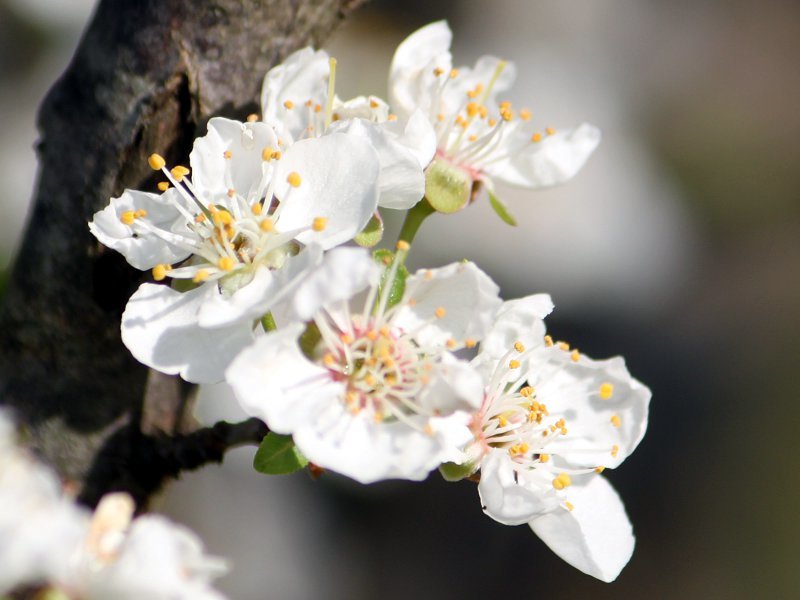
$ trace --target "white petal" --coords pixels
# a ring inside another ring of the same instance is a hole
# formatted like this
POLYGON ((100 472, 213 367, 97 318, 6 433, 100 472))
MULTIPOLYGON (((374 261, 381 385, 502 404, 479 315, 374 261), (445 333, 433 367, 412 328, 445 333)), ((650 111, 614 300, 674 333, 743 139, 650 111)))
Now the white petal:
POLYGON ((381 270, 365 249, 350 247, 340 247, 332 250, 327 253, 318 268, 311 271, 300 281, 291 301, 291 317, 304 321, 310 319, 321 306, 349 298, 376 282, 381 270))
POLYGON ((381 99, 375 96, 360 96, 343 102, 338 97, 334 99, 333 110, 333 114, 338 116, 340 120, 361 119, 365 119, 372 122, 381 123, 387 120, 389 113, 389 107, 387 103, 381 99))
POLYGON ((209 121, 207 134, 195 140, 190 159, 192 170, 192 182, 197 193, 206 203, 226 200, 228 190, 233 189, 242 197, 252 200, 261 196, 272 170, 271 162, 263 160, 262 153, 265 148, 277 149, 277 139, 272 127, 263 122, 243 122, 217 117, 209 121), (230 152, 230 158, 226 158, 225 152, 230 152))
POLYGON ((450 70, 452 62, 449 50, 452 39, 452 33, 445 21, 438 21, 425 26, 413 33, 399 45, 394 55, 390 69, 389 86, 390 103, 395 112, 403 116, 408 116, 418 107, 427 113, 430 108, 439 82, 432 70, 438 67, 446 73, 450 70))
POLYGON ((324 51, 307 47, 293 53, 281 64, 273 68, 266 74, 263 85, 261 99, 263 119, 269 122, 279 122, 291 136, 293 140, 297 140, 304 134, 308 121, 308 114, 304 104, 309 100, 324 107, 327 96, 327 90, 330 67, 328 54, 324 51), (290 110, 283 104, 289 100, 294 106, 290 110))
POLYGON ((339 399, 344 393, 343 385, 330 379, 327 370, 312 364, 300 351, 297 341, 304 327, 299 324, 293 324, 261 336, 251 345, 239 354, 225 373, 226 382, 231 385, 241 406, 246 413, 263 419, 274 432, 291 435, 298 428, 315 419, 320 410, 339 399))
POLYGON ((515 471, 514 464, 507 451, 503 449, 491 449, 481 464, 481 474, 478 488, 483 510, 492 518, 501 523, 508 525, 516 525, 528 522, 535 516, 543 514, 558 507, 562 500, 551 484, 554 477, 550 471, 545 469, 536 469, 528 471, 515 471))
POLYGON ((170 374, 180 374, 183 379, 196 383, 213 383, 221 380, 225 369, 236 354, 250 342, 253 336, 251 324, 247 321, 214 329, 204 329, 197 324, 198 310, 209 294, 217 293, 214 282, 184 293, 178 292, 164 285, 143 284, 130 299, 122 316, 121 332, 123 341, 137 360, 156 370, 170 374))
POLYGON ((527 376, 529 382, 536 390, 538 399, 547 405, 551 419, 565 418, 568 434, 551 440, 548 451, 576 467, 589 467, 602 466, 614 468, 632 453, 643 437, 647 426, 650 390, 630 375, 621 356, 599 362, 582 355, 576 363, 569 353, 555 347, 546 349, 546 365, 537 371, 535 365, 527 376), (603 384, 611 384, 613 391, 610 398, 604 400, 599 392, 603 384))
POLYGON ((525 150, 515 153, 509 158, 486 168, 486 172, 496 180, 512 185, 535 189, 551 186, 565 182, 577 174, 600 142, 601 134, 597 128, 588 124, 584 124, 571 131, 558 132, 551 136, 546 136, 541 142, 530 144, 525 150))
POLYGON ((170 264, 182 261, 190 255, 191 251, 182 246, 170 242, 173 230, 186 229, 184 218, 175 206, 176 202, 180 201, 177 190, 171 189, 161 195, 133 190, 125 190, 120 198, 112 198, 108 206, 95 214, 89 225, 90 230, 100 242, 124 255, 129 264, 140 270, 146 270, 162 263, 170 264), (134 226, 126 225, 119 220, 125 211, 146 210, 148 215, 134 221, 134 226), (146 221, 164 234, 159 236, 137 225, 138 220, 146 221))
POLYGON ((548 294, 537 294, 505 302, 497 313, 496 319, 485 339, 481 342, 480 351, 481 358, 497 360, 506 354, 518 340, 528 349, 543 345, 543 337, 545 333, 545 328, 543 320, 553 310, 553 302, 548 294))
POLYGON ((423 344, 444 345, 450 338, 462 343, 466 339, 480 340, 489 330, 497 310, 502 303, 498 295, 499 289, 495 283, 473 263, 454 263, 443 268, 420 271, 407 279, 405 300, 400 306, 394 321, 396 325, 406 331, 415 332, 414 337, 423 344), (444 308, 445 314, 440 319, 435 316, 438 308, 444 308))
POLYGON ((303 243, 315 242, 327 249, 350 240, 365 226, 376 209, 379 189, 378 184, 380 165, 377 153, 366 140, 337 132, 323 137, 303 140, 294 144, 285 152, 276 170, 275 194, 283 203, 279 208, 278 227, 284 231, 297 228, 310 227, 316 217, 327 218, 327 225, 324 230, 317 232, 309 230, 296 236, 303 243), (300 175, 299 187, 292 187, 288 182, 288 176, 294 172, 300 175))
POLYGON ((413 111, 407 120, 386 121, 383 125, 386 130, 396 136, 398 142, 413 154, 422 168, 426 168, 432 160, 436 151, 437 142, 435 129, 423 112, 417 109, 413 111))
POLYGON ((437 364, 431 374, 431 382, 419 394, 418 402, 424 407, 439 414, 451 414, 458 410, 465 410, 470 411, 479 408, 484 396, 484 385, 482 376, 466 362, 458 359, 448 352, 443 352, 441 362, 437 364))
POLYGON ((602 476, 592 477, 586 486, 577 485, 569 488, 569 501, 574 506, 574 510, 559 509, 532 520, 529 524, 536 535, 561 558, 581 571, 606 582, 615 580, 632 555, 635 543, 631 525, 618 494, 602 476))
POLYGON ((369 142, 378 154, 380 165, 378 205, 385 208, 405 210, 415 205, 424 196, 425 184, 425 177, 421 166, 415 155, 381 125, 369 122, 362 119, 335 122, 331 130, 360 137, 369 142))
POLYGON ((413 427, 403 422, 377 423, 364 412, 355 415, 346 410, 341 401, 331 404, 324 410, 319 411, 314 422, 297 429, 294 434, 294 439, 300 451, 314 463, 352 478, 364 484, 392 478, 422 480, 441 463, 460 455, 457 445, 470 437, 467 425, 468 415, 463 413, 431 421, 430 434, 423 431, 426 421, 423 417, 411 417, 418 427, 413 427))
POLYGON ((280 287, 278 280, 274 272, 264 266, 256 269, 251 281, 237 290, 231 296, 218 292, 208 294, 199 308, 197 316, 199 325, 205 328, 214 328, 231 324, 238 322, 260 318, 269 310, 269 306, 280 287))

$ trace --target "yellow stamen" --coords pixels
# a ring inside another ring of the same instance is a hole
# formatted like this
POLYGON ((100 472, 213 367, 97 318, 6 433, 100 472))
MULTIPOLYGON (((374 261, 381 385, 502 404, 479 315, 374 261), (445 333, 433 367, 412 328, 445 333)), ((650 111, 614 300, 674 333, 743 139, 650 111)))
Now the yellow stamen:
POLYGON ((572 361, 577 362, 579 361, 580 357, 580 352, 576 349, 577 350, 573 350, 570 356, 571 356, 572 361))
POLYGON ((246 117, 246 121, 249 122, 254 122, 258 121, 259 118, 257 114, 253 113, 251 113, 246 117))
POLYGON ((452 79, 456 78, 459 74, 459 70, 454 68, 453 70, 452 68, 449 74, 449 77, 452 79))
POLYGON ((470 349, 475 347, 477 345, 477 341, 471 338, 467 338, 464 342, 466 348, 470 349))
POLYGON ((232 157, 232 152, 229 150, 227 150, 223 153, 223 157, 226 159, 231 159, 232 157))
POLYGON ((612 447, 611 453, 612 457, 616 458, 618 454, 619 450, 619 446, 615 444, 612 447))
POLYGON ((445 317, 446 315, 446 309, 443 307, 437 307, 434 314, 435 314, 436 318, 440 319, 445 317))
POLYGON ((551 336, 547 335, 545 335, 544 338, 545 346, 550 347, 554 346, 553 345, 553 340, 551 336))
POLYGON ((562 490, 571 485, 572 483, 571 479, 569 475, 565 473, 560 473, 556 478, 552 480, 552 484, 554 488, 558 490, 562 490))
POLYGON ((271 160, 274 156, 275 156, 276 152, 273 148, 269 147, 265 147, 262 151, 262 160, 267 161, 271 160))
POLYGON ((405 252, 410 250, 410 245, 407 241, 403 240, 398 240, 397 244, 396 245, 396 249, 399 251, 403 251, 405 252))
POLYGON ((152 270, 153 279, 156 281, 160 281, 164 280, 167 274, 171 269, 171 265, 161 264, 157 264, 152 270))
POLYGON ((513 369, 517 369, 520 368, 520 362, 516 360, 511 360, 509 363, 509 368, 513 370, 513 369))
POLYGON ((170 183, 166 181, 162 181, 157 184, 157 188, 161 191, 164 192, 168 190, 170 186, 170 183))
POLYGON ((531 114, 530 110, 526 109, 521 109, 519 113, 520 118, 525 121, 526 121, 530 120, 532 115, 531 114))
POLYGON ((522 353, 525 351, 525 347, 523 343, 519 341, 515 342, 514 347, 517 352, 522 353))
POLYGON ((542 139, 542 134, 538 132, 537 132, 532 135, 531 140, 532 142, 537 143, 541 141, 542 139))
POLYGON ((283 106, 288 110, 290 110, 294 108, 294 103, 290 100, 286 100, 285 102, 284 100, 283 106))
POLYGON ((193 278, 193 282, 198 283, 202 282, 208 279, 210 273, 206 270, 202 269, 195 274, 193 278))
POLYGON ((251 210, 253 214, 257 216, 261 214, 262 214, 263 209, 263 205, 259 202, 257 202, 251 206, 251 210))
POLYGON ((558 343, 557 341, 557 346, 562 350, 567 352, 570 348, 569 344, 565 342, 561 341, 559 341, 558 343))
POLYGON ((120 221, 124 224, 129 226, 133 224, 135 220, 135 215, 134 211, 129 210, 122 213, 120 217, 120 221))
POLYGON ((601 385, 599 391, 600 398, 603 400, 608 400, 612 397, 614 389, 613 384, 607 382, 602 384, 601 385))
POLYGON ((599 466, 594 469, 595 474, 596 473, 602 473, 605 469, 605 467, 603 466, 599 466))
POLYGON ((545 130, 546 134, 549 136, 551 136, 555 134, 556 133, 555 129, 551 127, 547 127, 545 130))
POLYGON ((621 425, 621 418, 617 415, 616 414, 611 417, 610 421, 614 427, 619 428, 621 425))
POLYGON ((260 230, 264 232, 269 232, 274 230, 274 223, 271 219, 267 218, 262 221, 261 222, 259 226, 260 230))
POLYGON ((571 503, 567 501, 565 501, 564 505, 570 512, 574 510, 574 505, 571 503))
POLYGON ((322 231, 326 228, 328 219, 324 217, 317 217, 313 220, 312 227, 313 231, 319 232, 322 231))
POLYGON ((236 265, 236 261, 232 258, 226 256, 219 259, 218 264, 219 269, 225 271, 229 271, 233 269, 236 265))

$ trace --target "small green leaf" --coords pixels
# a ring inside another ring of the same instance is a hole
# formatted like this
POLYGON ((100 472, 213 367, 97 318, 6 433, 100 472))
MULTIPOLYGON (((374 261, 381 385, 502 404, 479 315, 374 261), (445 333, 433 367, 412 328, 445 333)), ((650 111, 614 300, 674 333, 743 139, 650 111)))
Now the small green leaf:
POLYGON ((256 470, 262 473, 274 475, 289 474, 304 468, 308 464, 308 460, 298 451, 294 444, 292 437, 288 435, 282 435, 270 432, 262 441, 255 455, 253 465, 256 470))
POLYGON ((447 481, 453 482, 462 480, 474 474, 477 469, 477 465, 474 461, 464 464, 460 464, 449 462, 440 465, 439 470, 443 478, 447 481))
POLYGON ((469 201, 471 194, 473 181, 469 174, 460 168, 440 160, 435 160, 426 170, 425 196, 433 208, 442 213, 453 213, 463 208, 469 201))
POLYGON ((517 226, 517 221, 508 211, 506 206, 492 191, 487 189, 491 206, 497 215, 507 224, 513 226, 517 226))
POLYGON ((363 247, 369 248, 373 247, 379 243, 383 237, 384 227, 380 214, 376 212, 371 218, 363 230, 354 237, 355 243, 363 247))
MULTIPOLYGON (((396 270, 394 278, 390 285, 389 295, 386 307, 387 309, 397 304, 402 300, 405 290, 405 282, 409 274, 407 268, 401 264, 396 270)), ((378 249, 373 252, 374 259, 384 268, 378 292, 378 298, 382 297, 384 287, 387 283, 386 280, 392 270, 391 267, 395 257, 394 253, 387 249, 378 249)))

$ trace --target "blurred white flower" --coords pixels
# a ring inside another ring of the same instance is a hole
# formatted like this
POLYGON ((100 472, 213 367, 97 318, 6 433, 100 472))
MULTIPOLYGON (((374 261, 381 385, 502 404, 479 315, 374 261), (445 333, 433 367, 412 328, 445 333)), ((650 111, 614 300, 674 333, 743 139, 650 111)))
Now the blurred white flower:
POLYGON ((148 515, 131 520, 134 509, 133 500, 125 493, 109 494, 103 498, 94 514, 78 506, 60 490, 56 477, 16 445, 13 426, 4 413, 0 413, 0 594, 7 594, 20 587, 33 587, 51 591, 54 597, 80 600, 108 600, 150 598, 168 600, 219 600, 224 598, 210 587, 210 581, 227 570, 222 560, 204 555, 201 541, 192 533, 160 516, 148 515))
MULTIPOLYGON (((480 376, 464 361, 458 360, 450 351, 474 345, 490 327, 492 316, 500 304, 497 286, 472 263, 461 263, 419 273, 407 279, 404 293, 390 302, 393 284, 380 285, 380 271, 369 256, 362 252, 352 260, 365 265, 349 269, 363 274, 351 292, 367 289, 363 305, 356 306, 346 300, 327 304, 313 314, 313 326, 298 344, 303 327, 299 325, 267 334, 239 355, 225 374, 246 413, 263 418, 276 433, 292 434, 297 447, 310 461, 366 483, 389 478, 422 479, 443 461, 462 460, 461 449, 471 436, 468 426, 471 413, 479 407, 483 392, 480 376), (316 340, 307 336, 318 331, 316 340)), ((384 276, 391 283, 399 273, 396 260, 384 276)), ((331 281, 330 285, 341 286, 345 281, 331 281)))

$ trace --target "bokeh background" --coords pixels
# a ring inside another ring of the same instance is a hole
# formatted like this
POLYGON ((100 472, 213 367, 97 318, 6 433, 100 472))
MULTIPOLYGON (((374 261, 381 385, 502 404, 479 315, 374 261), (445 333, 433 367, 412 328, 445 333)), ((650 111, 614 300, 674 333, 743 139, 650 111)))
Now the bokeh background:
MULTIPOLYGON (((446 484, 434 475, 425 483, 392 482, 365 487, 328 475, 315 482, 302 473, 273 479, 251 471, 252 449, 234 451, 223 465, 185 476, 161 499, 160 509, 199 532, 212 552, 232 558, 233 572, 219 584, 234 599, 369 599, 517 597, 594 598, 800 598, 800 79, 800 4, 786 0, 594 0, 402 1, 375 2, 361 10, 335 34, 328 46, 339 60, 339 95, 383 92, 393 49, 408 33, 430 21, 446 17, 455 31, 454 62, 467 65, 486 52, 516 61, 519 81, 508 99, 531 108, 540 127, 567 128, 586 120, 603 128, 604 141, 581 175, 565 187, 533 194, 502 190, 521 226, 509 229, 481 202, 454 216, 430 218, 417 238, 415 264, 433 266, 470 256, 494 277, 507 297, 542 291, 551 293, 558 308, 548 321, 551 332, 596 358, 624 354, 632 373, 654 390, 649 431, 638 451, 609 478, 622 494, 638 538, 634 557, 615 584, 601 584, 563 564, 525 527, 503 527, 482 514, 473 483, 446 484)), ((68 59, 91 12, 92 0, 0 0, 0 268, 9 265, 21 233, 35 177, 35 107, 68 59)), ((201 419, 236 418, 238 410, 223 387, 202 390, 199 412, 201 419)))

